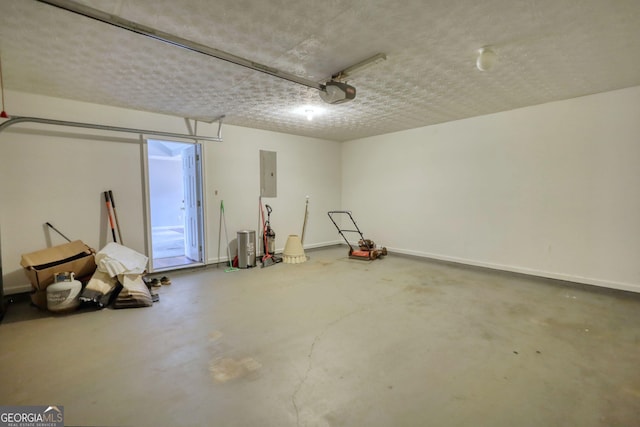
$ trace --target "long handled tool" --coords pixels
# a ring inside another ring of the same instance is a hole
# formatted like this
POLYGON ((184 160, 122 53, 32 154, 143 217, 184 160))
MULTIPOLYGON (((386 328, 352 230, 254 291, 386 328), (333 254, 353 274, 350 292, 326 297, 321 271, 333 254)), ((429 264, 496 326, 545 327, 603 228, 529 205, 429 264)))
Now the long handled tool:
POLYGON ((110 189, 108 192, 110 201, 114 216, 116 228, 117 228, 117 232, 120 243, 121 244, 123 244, 123 241, 119 224, 115 202, 112 191, 110 189))
POLYGON ((111 230, 112 234, 113 242, 117 242, 116 234, 113 217, 112 216, 111 205, 108 191, 105 191, 104 194, 106 205, 107 213, 111 230))
POLYGON ((229 247, 229 240, 227 230, 226 220, 225 216, 224 207, 223 201, 221 199, 220 211, 221 209, 221 217, 224 224, 225 235, 226 241, 228 259, 229 263, 229 267, 225 269, 225 272, 228 272, 239 271, 239 268, 233 267, 232 260, 229 247))
POLYGON ((71 242, 71 241, 68 237, 63 234, 50 223, 48 222, 46 222, 46 225, 55 231, 61 236, 69 242, 71 242))
POLYGON ((304 242, 305 233, 307 224, 308 216, 308 211, 309 197, 307 194, 306 198, 305 211, 303 225, 301 236, 301 244, 305 243, 304 242))
POLYGON ((0 61, 0 83, 1 101, 1 105, 0 118, 9 118, 9 117, 5 110, 5 109, 4 88, 2 75, 2 71, 1 60, 0 61))
POLYGON ((224 210, 223 209, 223 202, 221 199, 220 215, 219 222, 218 243, 218 248, 217 252, 218 256, 218 261, 215 268, 219 268, 221 257, 220 247, 221 245, 222 228, 223 214, 224 210))

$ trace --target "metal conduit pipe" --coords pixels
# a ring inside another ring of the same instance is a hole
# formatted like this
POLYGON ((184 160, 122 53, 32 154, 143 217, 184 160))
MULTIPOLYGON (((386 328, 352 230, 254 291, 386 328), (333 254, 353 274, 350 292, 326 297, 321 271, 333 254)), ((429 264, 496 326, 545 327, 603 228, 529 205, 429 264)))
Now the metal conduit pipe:
POLYGON ((221 132, 222 118, 225 116, 221 116, 219 120, 218 135, 214 137, 191 135, 159 131, 147 130, 112 126, 96 124, 56 120, 43 118, 18 116, 12 116, 10 119, 0 124, 0 132, 15 124, 27 122, 72 127, 94 129, 109 131, 150 135, 193 140, 198 141, 202 140, 205 141, 222 142, 221 132))

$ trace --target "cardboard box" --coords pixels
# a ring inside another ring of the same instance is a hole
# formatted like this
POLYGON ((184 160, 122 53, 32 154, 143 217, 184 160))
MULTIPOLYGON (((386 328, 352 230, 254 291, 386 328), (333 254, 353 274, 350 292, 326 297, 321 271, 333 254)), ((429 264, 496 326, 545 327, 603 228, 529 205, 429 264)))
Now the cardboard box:
POLYGON ((73 272, 76 278, 80 279, 85 276, 91 276, 96 270, 94 251, 80 240, 22 255, 21 264, 34 289, 31 295, 32 302, 40 308, 46 308, 46 288, 54 282, 54 274, 62 272, 73 272))
POLYGON ((30 294, 30 297, 33 304, 39 308, 43 309, 47 309, 47 297, 46 290, 36 290, 34 288, 30 294))

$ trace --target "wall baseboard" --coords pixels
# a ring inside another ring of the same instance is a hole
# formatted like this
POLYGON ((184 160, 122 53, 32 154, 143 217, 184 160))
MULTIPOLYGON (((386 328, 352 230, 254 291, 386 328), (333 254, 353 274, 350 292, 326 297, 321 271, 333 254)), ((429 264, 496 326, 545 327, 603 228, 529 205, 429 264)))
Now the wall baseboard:
POLYGON ((304 249, 315 249, 339 245, 342 243, 339 239, 334 241, 324 242, 308 245, 303 245, 304 249))
MULTIPOLYGON (((323 242, 311 244, 307 244, 303 245, 304 250, 310 249, 316 249, 326 247, 339 245, 341 242, 338 240, 334 240, 336 241, 323 242)), ((218 259, 207 259, 206 265, 219 263, 228 263, 229 260, 227 256, 225 256, 218 259)), ((276 254, 282 254, 284 248, 276 248, 276 254)), ((262 256, 262 250, 258 251, 258 256, 262 256)))
MULTIPOLYGON (((601 287, 626 291, 640 293, 640 285, 636 284, 617 282, 551 272, 520 267, 489 263, 462 258, 452 257, 438 254, 388 247, 389 253, 394 253, 424 258, 450 262, 490 269, 510 272, 545 278, 565 281, 601 287)), ((13 287, 4 289, 4 294, 8 296, 13 294, 26 293, 31 291, 31 284, 26 284, 22 286, 13 287)), ((304 249, 316 249, 338 245, 346 246, 345 242, 337 240, 335 241, 317 243, 310 245, 304 245, 304 249)), ((208 259, 207 264, 216 264, 219 259, 208 259)), ((228 263, 228 258, 224 257, 219 260, 222 263, 228 263)), ((275 252, 282 253, 283 247, 275 252)))
POLYGON ((4 290, 4 294, 5 296, 23 293, 27 293, 31 292, 32 288, 31 284, 25 284, 25 285, 6 288, 4 290))
POLYGON ((516 266, 489 263, 468 259, 410 250, 395 248, 387 248, 390 253, 395 253, 418 257, 450 262, 474 266, 491 269, 516 273, 545 278, 571 282, 626 291, 640 293, 640 284, 634 284, 604 280, 572 275, 545 271, 516 266))

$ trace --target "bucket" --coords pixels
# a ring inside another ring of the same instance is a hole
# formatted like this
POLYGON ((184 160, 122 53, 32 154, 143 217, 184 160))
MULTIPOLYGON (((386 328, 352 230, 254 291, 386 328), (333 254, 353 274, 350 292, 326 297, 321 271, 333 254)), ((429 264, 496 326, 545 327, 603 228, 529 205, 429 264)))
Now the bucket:
POLYGON ((237 232, 238 256, 238 268, 250 268, 256 266, 256 235, 255 231, 243 230, 237 232))

